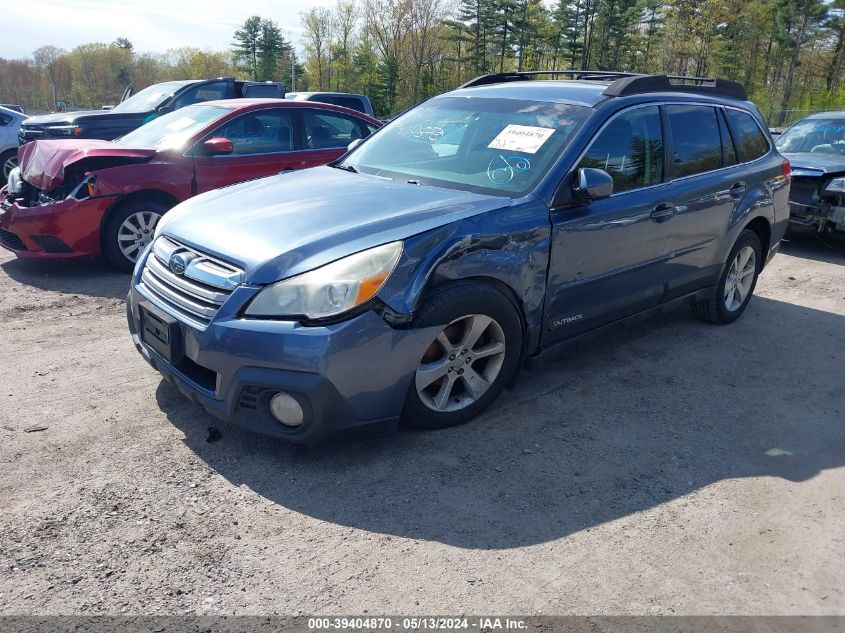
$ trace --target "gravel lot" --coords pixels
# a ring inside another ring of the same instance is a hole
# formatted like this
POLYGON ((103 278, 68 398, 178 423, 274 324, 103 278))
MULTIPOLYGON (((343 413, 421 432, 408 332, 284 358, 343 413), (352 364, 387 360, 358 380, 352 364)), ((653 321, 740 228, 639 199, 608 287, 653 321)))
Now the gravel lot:
POLYGON ((434 433, 403 432, 387 439, 307 449, 260 437, 212 420, 168 385, 136 354, 126 330, 123 298, 129 278, 88 262, 62 263, 24 262, 0 253, 0 465, 0 614, 200 613, 411 614, 438 613, 607 614, 845 614, 845 248, 800 235, 785 247, 762 276, 756 297, 739 323, 725 327, 701 324, 684 311, 611 336, 540 370, 524 374, 487 414, 468 426, 434 433), (209 425, 221 430, 221 440, 207 443, 209 425))

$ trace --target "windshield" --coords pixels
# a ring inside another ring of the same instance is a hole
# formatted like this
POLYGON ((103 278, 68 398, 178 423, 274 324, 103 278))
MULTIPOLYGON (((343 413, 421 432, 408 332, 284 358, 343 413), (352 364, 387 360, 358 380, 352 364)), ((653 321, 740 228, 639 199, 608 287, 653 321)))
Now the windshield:
POLYGON ((441 97, 422 103, 387 125, 341 163, 342 167, 353 167, 359 172, 418 183, 513 197, 524 195, 533 189, 592 112, 588 107, 568 104, 473 97, 441 97))
POLYGON ((138 113, 149 112, 154 110, 179 89, 185 86, 185 82, 177 81, 179 82, 166 82, 152 85, 142 90, 116 106, 111 110, 112 112, 133 113, 138 113))
POLYGON ((779 151, 787 153, 808 152, 840 155, 845 155, 845 118, 837 118, 825 119, 819 118, 800 121, 778 137, 775 143, 779 151))
POLYGON ((208 125, 230 112, 230 108, 218 106, 195 105, 182 108, 177 111, 159 117, 114 141, 117 145, 147 148, 159 150, 174 149, 180 149, 193 136, 208 125))

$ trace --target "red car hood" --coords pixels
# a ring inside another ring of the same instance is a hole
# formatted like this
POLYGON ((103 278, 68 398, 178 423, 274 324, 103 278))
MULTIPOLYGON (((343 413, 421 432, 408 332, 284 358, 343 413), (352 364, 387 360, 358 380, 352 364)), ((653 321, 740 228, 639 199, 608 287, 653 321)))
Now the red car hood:
POLYGON ((91 140, 39 140, 28 143, 18 148, 18 158, 22 179, 44 191, 50 191, 62 183, 67 166, 87 158, 107 158, 148 159, 156 153, 155 149, 133 148, 119 146, 110 141, 89 139, 91 140))

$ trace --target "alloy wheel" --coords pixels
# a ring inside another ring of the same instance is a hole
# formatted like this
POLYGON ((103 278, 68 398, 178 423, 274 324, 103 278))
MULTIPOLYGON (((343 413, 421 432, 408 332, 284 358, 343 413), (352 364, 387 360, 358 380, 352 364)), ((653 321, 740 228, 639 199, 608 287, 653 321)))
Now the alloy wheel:
POLYGON ((741 307, 750 293, 756 270, 756 256, 754 248, 750 246, 746 246, 738 251, 732 263, 725 281, 724 290, 724 300, 726 308, 732 312, 741 307))
POLYGON ((139 211, 128 216, 119 227, 117 238, 119 247, 124 256, 130 261, 134 262, 147 245, 152 241, 156 224, 160 218, 160 214, 150 211, 139 211))
POLYGON ((503 329, 495 319, 486 315, 472 314, 455 320, 441 331, 426 352, 416 371, 415 378, 417 394, 421 402, 430 409, 439 412, 450 412, 460 410, 474 403, 486 393, 501 371, 505 357, 506 345, 503 329))

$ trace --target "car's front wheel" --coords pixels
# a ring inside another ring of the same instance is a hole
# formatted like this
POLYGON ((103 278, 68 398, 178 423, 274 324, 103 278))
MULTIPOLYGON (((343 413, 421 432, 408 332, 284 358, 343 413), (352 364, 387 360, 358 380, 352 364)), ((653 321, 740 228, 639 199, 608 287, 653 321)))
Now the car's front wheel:
POLYGON ((522 328, 516 309, 510 300, 492 286, 477 281, 460 281, 438 289, 429 296, 414 320, 417 327, 442 326, 419 361, 405 404, 403 419, 408 425, 428 429, 443 428, 467 422, 488 407, 512 378, 522 355, 522 328))
POLYGON ((104 257, 115 267, 124 271, 131 271, 140 255, 153 238, 156 225, 169 207, 161 202, 153 200, 135 200, 122 205, 111 213, 103 227, 102 244, 104 257))

